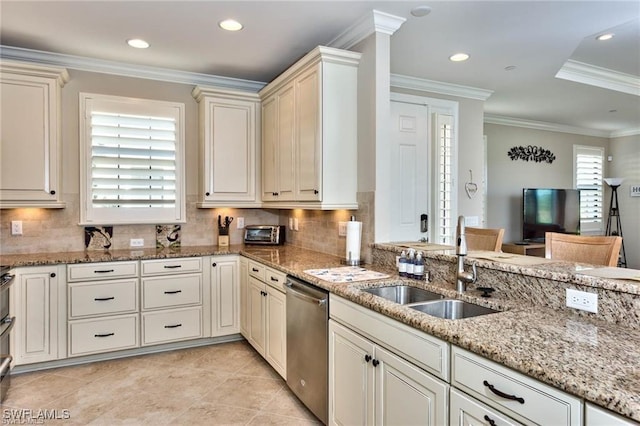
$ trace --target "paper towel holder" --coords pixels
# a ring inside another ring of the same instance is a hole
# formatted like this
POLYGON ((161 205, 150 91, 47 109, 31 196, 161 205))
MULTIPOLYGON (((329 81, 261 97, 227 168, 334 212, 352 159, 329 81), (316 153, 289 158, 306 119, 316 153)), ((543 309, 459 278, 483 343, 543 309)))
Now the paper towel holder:
MULTIPOLYGON (((344 264, 350 266, 359 266, 363 264, 362 260, 361 260, 359 254, 360 256, 359 249, 356 255, 359 258, 355 259, 354 259, 351 251, 347 251, 345 258, 341 259, 341 264, 344 264)), ((350 220, 350 222, 355 222, 355 216, 351 215, 350 220)), ((358 237, 358 246, 360 243, 360 237, 358 237)), ((348 247, 348 242, 349 236, 347 236, 347 245, 348 247)), ((361 233, 361 228, 360 231, 361 233)))

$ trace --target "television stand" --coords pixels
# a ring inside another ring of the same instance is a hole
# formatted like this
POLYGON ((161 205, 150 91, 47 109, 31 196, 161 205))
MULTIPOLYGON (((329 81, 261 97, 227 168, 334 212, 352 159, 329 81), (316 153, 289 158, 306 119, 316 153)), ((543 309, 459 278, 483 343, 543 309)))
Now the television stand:
POLYGON ((515 243, 506 243, 502 245, 502 251, 506 253, 511 253, 530 256, 545 257, 545 244, 541 243, 527 242, 527 244, 518 244, 521 242, 515 243))

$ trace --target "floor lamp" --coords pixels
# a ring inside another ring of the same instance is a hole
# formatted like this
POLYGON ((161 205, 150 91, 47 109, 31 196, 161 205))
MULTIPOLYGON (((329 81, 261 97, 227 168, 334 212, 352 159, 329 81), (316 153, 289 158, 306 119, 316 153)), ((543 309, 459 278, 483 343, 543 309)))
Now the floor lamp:
POLYGON ((622 241, 619 259, 618 260, 618 267, 626 267, 626 257, 620 215, 620 211, 618 205, 617 189, 621 184, 624 178, 605 178, 604 180, 612 190, 607 224, 606 229, 606 235, 609 236, 613 235, 623 237, 622 241), (615 230, 612 226, 612 221, 615 221, 615 230))

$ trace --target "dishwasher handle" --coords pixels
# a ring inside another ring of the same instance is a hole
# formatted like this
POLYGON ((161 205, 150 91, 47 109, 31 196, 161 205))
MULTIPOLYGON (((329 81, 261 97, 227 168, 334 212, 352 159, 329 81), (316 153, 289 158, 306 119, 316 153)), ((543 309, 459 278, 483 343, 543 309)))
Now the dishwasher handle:
POLYGON ((306 291, 304 286, 298 285, 291 281, 287 281, 286 285, 287 287, 287 292, 292 294, 294 296, 309 302, 316 304, 321 307, 325 306, 327 302, 327 297, 322 298, 318 298, 306 291))

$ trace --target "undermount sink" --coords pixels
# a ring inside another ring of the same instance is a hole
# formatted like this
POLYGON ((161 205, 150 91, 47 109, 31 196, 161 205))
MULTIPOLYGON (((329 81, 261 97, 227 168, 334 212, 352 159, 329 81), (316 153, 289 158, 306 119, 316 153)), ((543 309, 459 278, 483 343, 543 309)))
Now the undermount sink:
POLYGON ((443 299, 420 304, 412 305, 411 308, 427 314, 433 316, 445 319, 461 319, 501 312, 493 309, 459 300, 453 299, 443 299))
POLYGON ((392 286, 380 287, 364 289, 362 290, 364 291, 402 305, 428 301, 433 301, 444 298, 443 296, 426 290, 415 287, 404 285, 396 285, 392 286))

